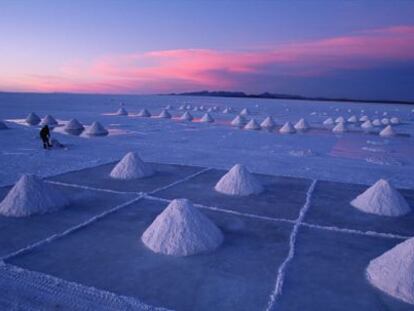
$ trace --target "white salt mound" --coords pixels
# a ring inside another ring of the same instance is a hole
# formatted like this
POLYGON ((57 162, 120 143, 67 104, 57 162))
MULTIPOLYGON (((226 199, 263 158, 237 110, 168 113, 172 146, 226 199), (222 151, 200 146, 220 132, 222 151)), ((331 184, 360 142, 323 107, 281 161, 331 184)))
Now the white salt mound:
POLYGON ((332 132, 337 133, 342 133, 347 131, 346 125, 345 124, 341 122, 342 123, 338 123, 332 130, 332 132))
POLYGON ((249 130, 260 130, 261 128, 259 124, 257 123, 255 119, 251 119, 246 125, 244 128, 244 129, 249 130))
POLYGON ((341 116, 339 117, 334 121, 337 123, 345 123, 346 121, 344 117, 341 116))
POLYGON ((150 165, 142 161, 138 154, 134 152, 128 152, 121 160, 112 170, 109 176, 116 179, 123 179, 125 180, 142 178, 152 176, 154 172, 150 165))
POLYGON ((360 122, 364 122, 370 119, 369 118, 369 117, 365 115, 363 116, 361 116, 359 120, 360 122))
POLYGON ((370 261, 366 271, 366 275, 369 282, 374 286, 387 294, 403 301, 407 303, 414 304, 414 238, 410 238, 391 249, 380 256, 370 261))
POLYGON ((243 127, 246 123, 246 119, 242 116, 240 115, 238 115, 232 120, 231 125, 234 126, 243 127))
POLYGON ((197 112, 198 110, 199 112, 199 106, 198 108, 197 106, 193 108, 193 111, 197 112))
POLYGON ((191 121, 193 120, 193 116, 189 113, 191 112, 185 111, 180 118, 180 120, 185 121, 191 121))
POLYGON ((356 208, 364 212, 374 214, 386 216, 400 216, 406 214, 410 212, 410 208, 408 204, 402 195, 387 181, 383 179, 379 179, 376 183, 354 199, 350 204, 356 208))
POLYGON ((8 129, 7 125, 2 121, 0 119, 0 130, 8 129))
POLYGON ((393 124, 400 124, 400 119, 397 117, 393 117, 390 119, 390 123, 393 124))
POLYGON ((29 114, 26 119, 27 120, 25 120, 27 124, 32 125, 38 125, 41 121, 40 117, 34 113, 32 112, 33 113, 29 113, 29 114))
POLYGON ((381 118, 381 123, 384 125, 389 125, 390 124, 390 120, 387 118, 383 118, 382 120, 381 118))
POLYGON ((200 118, 200 122, 208 122, 206 123, 214 122, 214 118, 208 113, 205 113, 201 119, 200 118))
POLYGON ((369 129, 373 127, 373 126, 370 120, 366 120, 365 122, 361 124, 361 128, 365 129, 369 129))
POLYGON ((86 130, 86 134, 92 136, 104 136, 108 134, 108 131, 98 122, 93 122, 91 126, 86 130))
POLYGON ((291 134, 296 133, 296 131, 294 127, 291 122, 289 122, 289 121, 285 123, 279 130, 280 133, 283 134, 291 134))
POLYGON ((323 123, 323 125, 333 125, 335 123, 333 119, 331 118, 327 118, 323 123))
POLYGON ((263 191, 263 187, 259 182, 244 166, 240 164, 236 164, 221 178, 215 186, 215 190, 218 192, 229 195, 242 196, 248 196, 248 195, 261 193, 263 191))
POLYGON ((246 108, 244 108, 240 113, 241 116, 246 116, 250 115, 250 111, 246 108))
POLYGON ((262 128, 269 129, 273 129, 276 125, 272 117, 270 116, 269 116, 265 118, 260 125, 262 128))
POLYGON ((137 115, 139 117, 151 117, 151 116, 150 112, 146 109, 142 109, 137 115))
POLYGON ((171 115, 168 110, 164 109, 165 110, 162 110, 158 117, 161 118, 169 118, 167 119, 171 118, 171 115))
POLYGON ((65 125, 64 129, 65 131, 82 130, 84 129, 84 127, 76 118, 72 119, 65 125))
POLYGON ((46 115, 42 120, 40 124, 42 126, 46 125, 50 126, 54 126, 58 124, 58 122, 50 115, 46 115))
POLYGON ((192 105, 188 104, 188 106, 187 104, 185 108, 188 110, 191 110, 192 109, 192 105))
POLYGON ((173 109, 175 108, 170 105, 166 105, 165 108, 167 110, 175 110, 173 109))
POLYGON ((180 105, 178 109, 181 110, 185 110, 186 106, 185 108, 185 105, 181 105, 181 107, 180 105))
POLYGON ((174 256, 186 256, 213 251, 220 246, 223 241, 223 235, 219 228, 207 217, 193 206, 189 200, 185 199, 174 199, 163 212, 156 217, 156 218, 143 234, 141 238, 142 242, 150 249, 154 252, 174 256))
POLYGON ((222 113, 227 114, 231 112, 229 108, 226 107, 222 112, 222 113))
POLYGON ((64 207, 68 205, 68 201, 67 198, 51 185, 46 183, 40 178, 34 175, 23 175, 10 191, 0 204, 0 214, 13 217, 23 217, 38 214, 42 214, 54 211, 64 207))
POLYGON ((302 118, 294 125, 296 126, 294 126, 296 130, 300 131, 304 131, 309 129, 310 127, 306 120, 302 118))
POLYGON ((396 134, 394 130, 391 125, 389 125, 383 129, 379 134, 380 136, 384 137, 388 137, 395 136, 396 134))
POLYGON ((128 113, 122 106, 121 109, 120 107, 116 113, 116 115, 120 116, 124 116, 129 114, 128 113))
POLYGON ((372 122, 373 126, 381 126, 382 124, 380 120, 378 119, 374 119, 372 122))
POLYGON ((356 116, 354 115, 350 117, 350 119, 349 117, 347 121, 351 123, 355 123, 359 121, 358 120, 356 116))

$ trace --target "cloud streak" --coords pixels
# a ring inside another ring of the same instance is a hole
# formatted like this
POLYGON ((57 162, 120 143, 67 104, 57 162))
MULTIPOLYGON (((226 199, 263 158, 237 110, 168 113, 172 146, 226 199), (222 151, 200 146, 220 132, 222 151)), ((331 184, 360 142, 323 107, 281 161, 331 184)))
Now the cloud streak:
POLYGON ((31 75, 0 81, 0 85, 15 85, 15 88, 39 91, 85 92, 108 93, 143 93, 181 91, 205 89, 236 89, 241 87, 241 80, 252 80, 256 77, 272 79, 279 77, 301 78, 306 77, 328 77, 341 70, 359 70, 372 69, 414 61, 414 26, 399 26, 387 28, 364 31, 355 34, 305 42, 301 42, 279 45, 267 50, 223 51, 208 49, 178 49, 103 56, 90 61, 76 60, 63 65, 58 73, 52 76, 31 75))

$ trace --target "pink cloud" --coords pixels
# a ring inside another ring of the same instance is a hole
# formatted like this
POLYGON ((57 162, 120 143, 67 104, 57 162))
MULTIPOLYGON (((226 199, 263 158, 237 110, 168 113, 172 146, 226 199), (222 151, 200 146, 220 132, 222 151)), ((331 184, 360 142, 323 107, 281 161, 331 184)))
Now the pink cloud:
POLYGON ((164 92, 206 88, 215 89, 229 89, 238 87, 238 75, 275 75, 305 77, 329 75, 337 70, 346 69, 355 70, 385 66, 384 64, 414 60, 414 26, 398 26, 389 28, 364 31, 350 35, 306 42, 299 42, 282 45, 266 50, 232 51, 221 51, 209 49, 181 49, 103 56, 89 62, 82 60, 75 60, 62 66, 61 71, 55 76, 29 76, 16 82, 20 88, 26 87, 31 90, 44 91, 105 92, 164 92))

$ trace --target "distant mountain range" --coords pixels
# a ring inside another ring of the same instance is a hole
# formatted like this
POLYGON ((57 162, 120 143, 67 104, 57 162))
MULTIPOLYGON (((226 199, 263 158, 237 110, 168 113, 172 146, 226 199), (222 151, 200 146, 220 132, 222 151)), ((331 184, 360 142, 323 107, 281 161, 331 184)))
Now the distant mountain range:
POLYGON ((200 96, 223 97, 252 98, 275 99, 298 100, 324 101, 349 102, 379 103, 394 104, 396 103, 401 104, 414 104, 414 101, 396 100, 366 99, 339 98, 317 97, 309 97, 297 95, 270 93, 267 92, 259 94, 247 94, 243 92, 217 91, 208 91, 203 91, 193 92, 175 93, 171 93, 166 95, 187 96, 200 96))

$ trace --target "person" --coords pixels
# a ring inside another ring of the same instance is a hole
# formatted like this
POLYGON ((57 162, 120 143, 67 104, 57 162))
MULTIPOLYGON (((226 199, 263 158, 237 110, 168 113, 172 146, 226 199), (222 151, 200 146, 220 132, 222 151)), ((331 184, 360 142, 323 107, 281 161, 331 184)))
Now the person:
POLYGON ((40 136, 42 140, 44 149, 48 149, 48 147, 52 147, 49 140, 50 138, 50 132, 48 126, 48 125, 43 126, 43 127, 40 132, 40 136))

